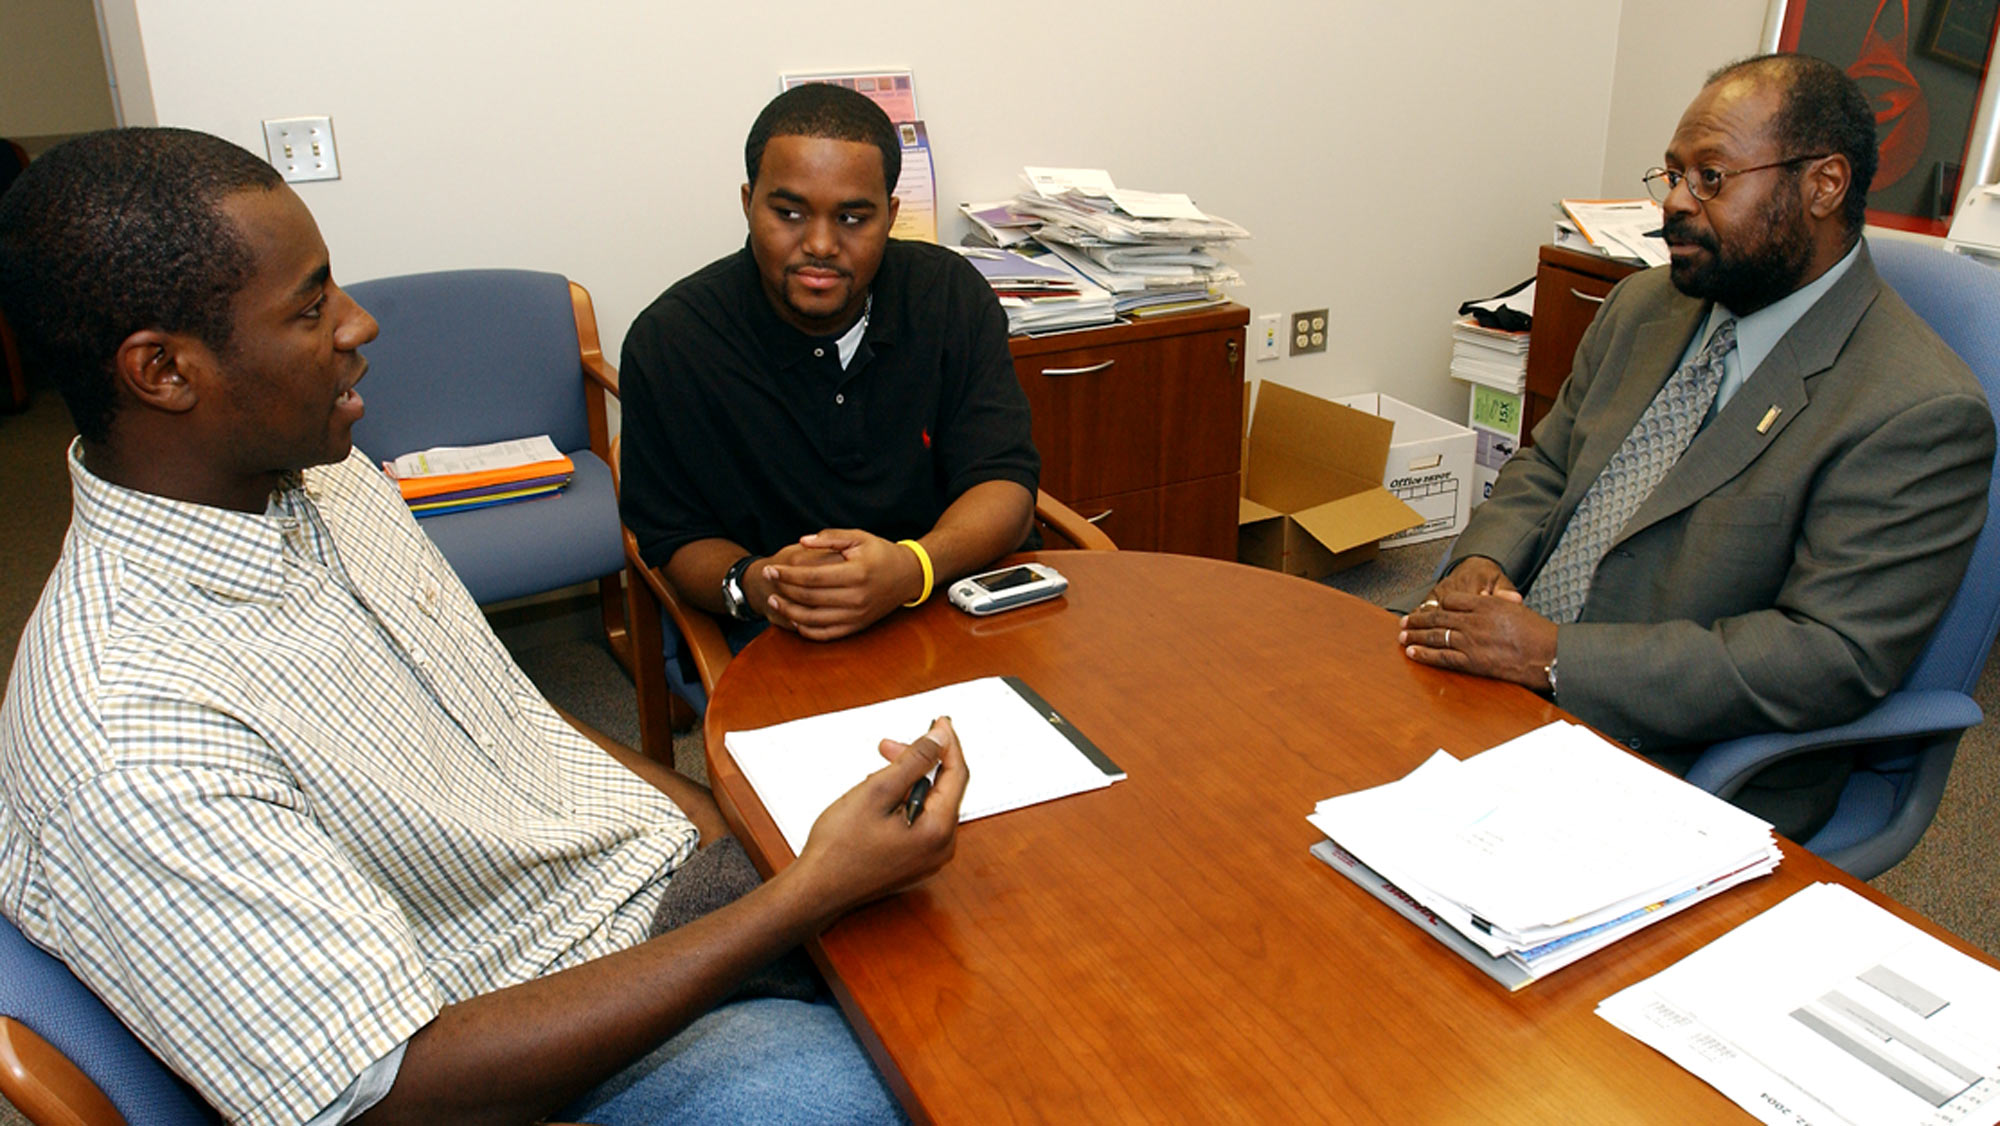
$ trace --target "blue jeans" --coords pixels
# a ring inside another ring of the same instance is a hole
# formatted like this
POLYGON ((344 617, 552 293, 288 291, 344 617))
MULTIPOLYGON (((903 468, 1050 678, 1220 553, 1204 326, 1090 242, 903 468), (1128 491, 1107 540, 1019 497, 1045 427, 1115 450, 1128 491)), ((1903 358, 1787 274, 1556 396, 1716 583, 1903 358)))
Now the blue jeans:
POLYGON ((663 1123, 899 1123, 907 1121, 837 1008, 830 1004, 763 998, 727 1004, 713 1011, 552 1118, 613 1126, 652 1126, 663 1123))

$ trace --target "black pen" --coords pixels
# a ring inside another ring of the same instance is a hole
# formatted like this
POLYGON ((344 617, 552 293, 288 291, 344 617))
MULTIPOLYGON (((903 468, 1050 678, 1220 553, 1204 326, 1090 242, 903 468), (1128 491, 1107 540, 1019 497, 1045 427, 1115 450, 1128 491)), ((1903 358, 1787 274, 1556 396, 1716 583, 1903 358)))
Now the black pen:
POLYGON ((932 785, 932 777, 927 773, 913 784, 906 802, 906 824, 913 824, 915 819, 922 811, 926 797, 932 785))
MULTIPOLYGON (((933 785, 937 767, 935 766, 913 784, 905 803, 906 824, 913 824, 916 817, 922 812, 927 795, 933 785)), ((920 736, 920 740, 928 738, 928 729, 924 736, 920 736)), ((934 720, 932 726, 933 730, 939 720, 934 720)), ((933 757, 941 758, 941 754, 933 757)), ((939 717, 944 720, 949 717, 939 717)))

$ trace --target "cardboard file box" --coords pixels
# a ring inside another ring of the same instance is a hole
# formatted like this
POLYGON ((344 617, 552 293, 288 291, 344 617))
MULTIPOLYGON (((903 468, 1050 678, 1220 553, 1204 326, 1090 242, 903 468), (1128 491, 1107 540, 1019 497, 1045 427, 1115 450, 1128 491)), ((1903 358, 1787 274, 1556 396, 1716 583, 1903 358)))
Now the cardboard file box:
POLYGON ((1262 382, 1245 446, 1244 495, 1240 502, 1239 560, 1313 580, 1374 558, 1379 540, 1425 522, 1416 511, 1396 498, 1382 483, 1394 428, 1393 422, 1268 381, 1262 382))
POLYGON ((1475 487, 1473 479, 1474 431, 1384 394, 1371 393, 1343 398, 1338 402, 1392 422, 1393 436, 1382 480, 1387 489, 1423 517, 1420 524, 1384 538, 1385 547, 1413 544, 1456 535, 1466 524, 1475 487))

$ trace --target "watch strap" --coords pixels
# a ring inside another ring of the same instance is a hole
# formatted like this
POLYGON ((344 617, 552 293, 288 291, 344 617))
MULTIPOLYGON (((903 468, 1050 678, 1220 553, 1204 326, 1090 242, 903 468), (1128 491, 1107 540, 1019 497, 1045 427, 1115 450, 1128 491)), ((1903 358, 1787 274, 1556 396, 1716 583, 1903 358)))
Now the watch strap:
POLYGON ((722 583, 722 591, 724 604, 731 618, 740 621, 754 621, 758 615, 749 602, 741 580, 757 557, 753 554, 744 554, 726 571, 722 583))

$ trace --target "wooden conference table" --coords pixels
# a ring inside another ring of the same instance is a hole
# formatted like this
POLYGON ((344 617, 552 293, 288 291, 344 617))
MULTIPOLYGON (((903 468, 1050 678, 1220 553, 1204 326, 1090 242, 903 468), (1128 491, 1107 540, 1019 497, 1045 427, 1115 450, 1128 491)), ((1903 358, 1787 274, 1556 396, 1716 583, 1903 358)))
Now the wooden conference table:
POLYGON ((825 933, 815 952, 849 1018, 914 1120, 943 1122, 1170 1121, 1486 1123, 1751 1121, 1719 1093, 1593 1014, 1599 1000, 1682 957, 1814 880, 1839 880, 1936 933, 1945 933, 1791 843, 1778 873, 1677 915, 1512 995, 1306 852, 1320 836, 1304 819, 1318 799, 1399 778, 1439 746, 1462 758, 1565 714, 1529 691, 1418 666, 1399 655, 1394 615, 1322 585, 1215 560, 1124 552, 1039 554, 1072 581, 1067 598, 981 620, 937 600, 832 646, 769 630, 728 665, 706 712, 707 761, 716 797, 759 861, 781 868, 792 855, 724 748, 722 734, 998 673, 1023 677, 1128 772, 1129 779, 1101 790, 964 824, 953 863, 921 886, 858 911, 825 933))

